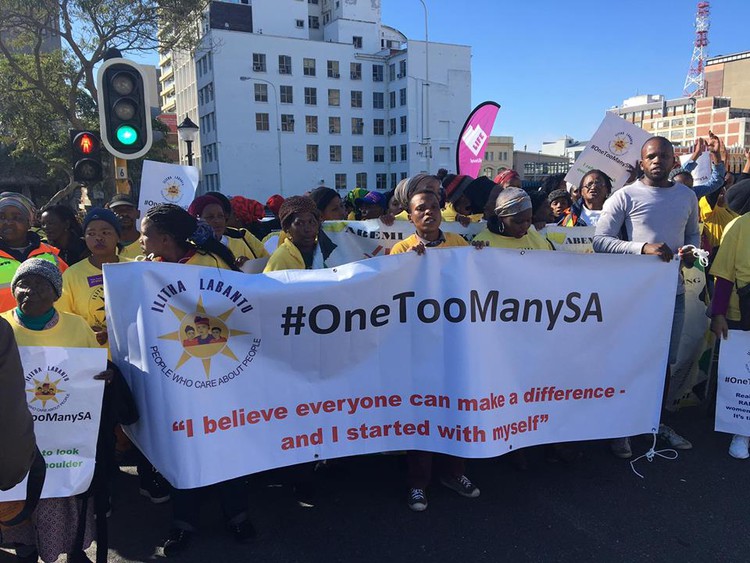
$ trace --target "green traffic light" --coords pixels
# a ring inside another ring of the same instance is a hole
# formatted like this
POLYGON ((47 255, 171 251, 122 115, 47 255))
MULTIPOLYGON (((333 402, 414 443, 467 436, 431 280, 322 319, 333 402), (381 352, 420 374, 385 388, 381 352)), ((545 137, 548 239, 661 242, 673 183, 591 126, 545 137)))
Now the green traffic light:
POLYGON ((134 127, 127 125, 122 125, 116 129, 116 137, 119 142, 123 145, 131 145, 135 143, 138 139, 138 133, 134 127))

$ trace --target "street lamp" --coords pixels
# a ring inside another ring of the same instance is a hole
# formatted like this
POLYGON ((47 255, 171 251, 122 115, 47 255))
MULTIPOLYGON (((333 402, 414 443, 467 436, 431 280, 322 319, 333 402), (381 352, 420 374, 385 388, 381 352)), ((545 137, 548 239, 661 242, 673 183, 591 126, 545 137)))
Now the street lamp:
POLYGON ((196 138, 200 128, 186 115, 185 119, 177 126, 178 138, 186 143, 187 147, 187 158, 189 167, 193 165, 193 158, 192 145, 196 138))
POLYGON ((430 121, 430 109, 429 100, 430 92, 429 69, 429 47, 428 24, 428 9, 425 0, 420 0, 424 10, 425 42, 425 84, 426 88, 425 99, 425 111, 424 134, 423 139, 427 161, 427 167, 428 173, 432 173, 431 166, 431 143, 429 123, 430 121))
POLYGON ((273 92, 276 110, 276 123, 277 139, 278 159, 279 181, 279 192, 283 197, 283 183, 282 160, 281 129, 280 119, 279 99, 277 95, 277 91, 275 85, 271 82, 265 79, 248 76, 241 76, 240 81, 256 81, 264 83, 271 86, 273 92))

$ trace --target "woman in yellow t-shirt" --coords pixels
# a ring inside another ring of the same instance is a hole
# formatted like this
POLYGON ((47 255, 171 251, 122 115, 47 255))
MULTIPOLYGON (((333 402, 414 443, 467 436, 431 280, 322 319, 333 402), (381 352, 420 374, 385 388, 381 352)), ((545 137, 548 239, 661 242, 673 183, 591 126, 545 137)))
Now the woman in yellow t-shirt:
POLYGON ((292 196, 284 201, 279 210, 279 214, 284 238, 272 255, 263 273, 291 269, 317 269, 325 267, 324 257, 318 243, 320 224, 320 212, 314 201, 308 196, 292 196))
POLYGON ((523 189, 512 187, 508 187, 501 190, 494 201, 494 214, 488 218, 487 227, 473 238, 474 242, 483 242, 489 247, 525 250, 552 250, 552 245, 535 230, 532 224, 532 204, 530 196, 523 189))
POLYGON ((234 256, 227 246, 223 245, 215 238, 213 230, 207 223, 198 221, 182 208, 173 204, 159 204, 148 210, 141 223, 141 245, 147 260, 213 267, 238 271, 234 256))
POLYGON ((92 208, 83 220, 84 241, 90 253, 88 257, 68 268, 63 275, 63 291, 57 306, 58 310, 82 316, 96 335, 97 340, 102 347, 107 345, 107 336, 102 265, 108 263, 130 261, 117 253, 118 244, 120 237, 120 220, 111 210, 100 208, 92 208))
MULTIPOLYGON (((4 312, 1 316, 10 323, 19 346, 35 347, 56 346, 70 348, 97 348, 98 344, 95 335, 84 319, 76 315, 55 310, 54 304, 62 292, 62 275, 55 264, 39 258, 30 258, 20 265, 11 281, 11 290, 17 305, 15 309, 4 312)), ((84 510, 82 500, 76 497, 48 498, 40 500, 30 519, 24 524, 3 530, 3 543, 16 544, 16 554, 20 560, 35 560, 39 557, 45 561, 55 561, 63 553, 67 554, 69 561, 86 561, 83 551, 90 545, 94 536, 94 523, 92 503, 87 504, 83 544, 78 544, 76 536, 77 526, 72 524, 79 522, 84 510)), ((97 375, 95 379, 111 381, 113 374, 109 369, 97 375)))
MULTIPOLYGON (((718 339, 727 338, 729 330, 750 330, 750 289, 750 180, 743 180, 730 188, 725 196, 728 208, 739 215, 725 227, 719 248, 710 271, 716 279, 711 307, 712 320, 711 329, 718 339)), ((746 459, 750 457, 749 445, 750 436, 734 435, 729 450, 730 455, 738 459, 746 459)))
POLYGON ((231 212, 231 204, 228 199, 224 202, 215 195, 204 195, 196 198, 188 208, 188 213, 197 219, 203 220, 211 226, 215 236, 219 241, 230 249, 235 258, 235 264, 239 269, 247 261, 266 257, 270 255, 261 242, 251 233, 244 229, 231 228, 227 226, 227 221, 231 212))

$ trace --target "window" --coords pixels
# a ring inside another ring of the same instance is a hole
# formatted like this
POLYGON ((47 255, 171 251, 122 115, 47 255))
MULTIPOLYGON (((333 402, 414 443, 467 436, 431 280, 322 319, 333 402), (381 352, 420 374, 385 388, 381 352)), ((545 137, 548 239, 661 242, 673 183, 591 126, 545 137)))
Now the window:
POLYGON ((340 117, 329 117, 329 134, 341 134, 341 122, 340 117))
POLYGON ((376 175, 376 189, 381 190, 385 190, 387 187, 387 174, 381 173, 377 174, 376 175))
POLYGON ((357 173, 355 178, 356 186, 363 189, 367 189, 367 173, 357 173))
POLYGON ((400 176, 400 180, 406 179, 408 175, 407 172, 401 172, 399 176, 400 176))
POLYGON ((293 114, 281 114, 281 130, 284 132, 294 132, 294 122, 295 122, 293 114))
POLYGON ((292 74, 292 64, 291 57, 286 55, 281 55, 278 57, 279 61, 279 68, 278 70, 279 74, 292 74))
POLYGON ((674 127, 682 127, 683 125, 683 119, 674 119, 672 120, 671 121, 671 126, 674 127))
POLYGON ((293 87, 286 85, 280 85, 280 103, 289 103, 289 104, 293 103, 293 87))
POLYGON ((407 131, 407 116, 401 116, 400 119, 400 132, 402 133, 406 133, 407 131))
POLYGON ((309 87, 305 87, 304 92, 305 100, 305 104, 310 105, 317 105, 317 92, 316 88, 309 87))
POLYGON ((399 71, 398 78, 402 78, 406 77, 406 60, 401 60, 399 63, 399 71))
POLYGON ((488 161, 494 161, 494 152, 492 151, 487 151, 485 154, 484 159, 488 161))
POLYGON ((391 187, 393 190, 396 186, 398 182, 396 173, 391 173, 390 177, 391 179, 391 187))
POLYGON ((385 150, 383 146, 375 146, 374 149, 374 162, 379 163, 381 163, 385 162, 385 150))
POLYGON ((351 91, 351 107, 354 108, 361 108, 362 106, 362 91, 353 91, 355 90, 351 91))
POLYGON ((269 131, 269 113, 256 113, 255 118, 256 116, 256 131, 269 131))
POLYGON ((384 109, 384 93, 380 92, 373 92, 373 108, 376 109, 384 109))
POLYGON ((389 67, 389 80, 393 82, 396 78, 396 69, 395 64, 390 64, 389 67))
POLYGON ((304 20, 300 19, 296 19, 296 27, 299 28, 304 28, 304 20))
POLYGON ((353 80, 361 80, 362 76, 362 67, 361 63, 350 63, 350 78, 353 80))
POLYGON ((406 105, 407 101, 407 97, 406 88, 401 88, 399 92, 400 98, 400 105, 402 106, 406 105))
POLYGON ((318 145, 306 145, 306 157, 307 161, 314 162, 318 162, 318 145))
POLYGON ((374 119, 373 122, 373 134, 376 135, 384 135, 384 119, 374 119))
POLYGON ((384 79, 384 69, 383 65, 377 64, 373 64, 372 69, 372 76, 374 82, 382 82, 384 79))
POLYGON ((340 78, 339 67, 339 61, 331 60, 327 60, 327 75, 329 78, 333 78, 337 79, 340 78))
POLYGON ((390 118, 389 121, 389 130, 388 135, 392 135, 396 134, 396 118, 390 118))
POLYGON ((353 135, 362 135, 364 127, 364 122, 362 118, 354 117, 351 120, 351 130, 353 135))
POLYGON ((305 123, 306 133, 318 133, 318 117, 314 116, 306 115, 305 118, 305 123))
POLYGON ((258 72, 266 72, 266 54, 253 53, 253 71, 258 72))
POLYGON ((340 89, 328 89, 328 105, 337 107, 340 106, 340 89))
POLYGON ((397 158, 397 148, 395 145, 390 147, 390 162, 396 162, 397 158))
POLYGON ((268 102, 268 88, 266 84, 262 84, 254 83, 254 97, 256 102, 268 102))
POLYGON ((406 161, 407 159, 407 146, 406 144, 402 144, 401 146, 400 144, 400 160, 402 161, 406 161))
POLYGON ((303 58, 303 74, 306 76, 316 76, 316 63, 315 59, 309 58, 303 58))
POLYGON ((389 106, 391 109, 396 107, 396 92, 394 91, 389 93, 389 106))
POLYGON ((359 163, 363 162, 364 146, 352 146, 352 163, 359 163))
POLYGON ((346 188, 347 181, 346 176, 346 174, 341 174, 337 173, 336 175, 335 173, 335 181, 334 183, 335 189, 340 190, 345 190, 346 188))
POLYGON ((360 36, 353 36, 353 44, 355 49, 362 49, 363 42, 363 38, 360 36))
POLYGON ((319 1, 317 0, 308 0, 308 3, 311 4, 318 5, 319 1))
POLYGON ((308 16, 308 25, 310 29, 318 29, 320 28, 319 17, 317 16, 308 16))
POLYGON ((341 162, 341 145, 330 145, 329 150, 329 156, 330 162, 341 162))

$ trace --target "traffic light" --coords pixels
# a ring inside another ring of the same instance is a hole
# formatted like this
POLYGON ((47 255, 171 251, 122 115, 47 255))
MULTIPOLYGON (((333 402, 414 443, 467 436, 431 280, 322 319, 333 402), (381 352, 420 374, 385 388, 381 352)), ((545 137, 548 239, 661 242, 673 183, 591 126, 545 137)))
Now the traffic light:
POLYGON ((101 143, 97 132, 80 130, 69 130, 72 153, 72 157, 73 177, 75 181, 88 184, 94 183, 102 180, 103 174, 101 147, 101 143))
POLYGON ((103 144, 112 155, 126 160, 139 158, 145 155, 151 147, 153 138, 150 107, 146 77, 139 64, 119 57, 107 59, 99 69, 97 78, 100 125, 103 144))

